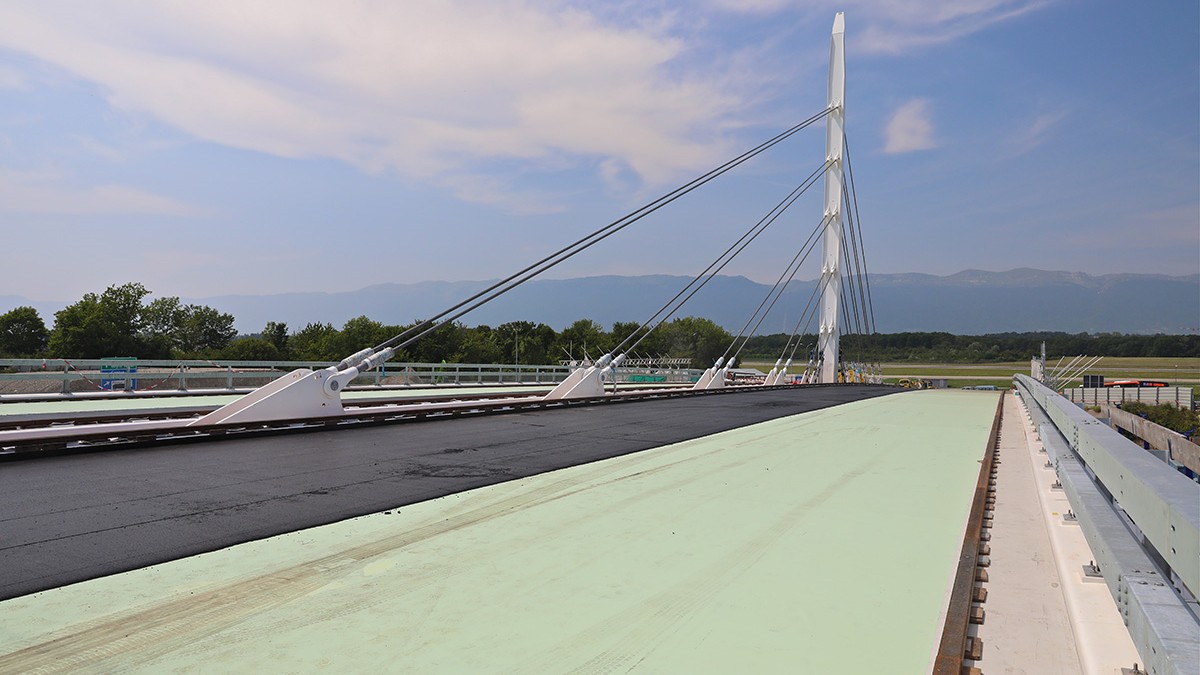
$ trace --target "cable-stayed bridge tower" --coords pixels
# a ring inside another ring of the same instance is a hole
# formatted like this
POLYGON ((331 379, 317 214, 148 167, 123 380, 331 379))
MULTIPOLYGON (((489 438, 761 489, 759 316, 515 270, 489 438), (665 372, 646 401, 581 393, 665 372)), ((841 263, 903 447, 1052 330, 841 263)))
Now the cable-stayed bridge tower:
POLYGON ((852 164, 844 130, 845 113, 844 14, 838 13, 833 21, 826 108, 751 149, 538 260, 376 346, 366 348, 323 370, 299 369, 191 423, 196 426, 343 416, 342 390, 361 374, 381 366, 406 346, 577 255, 782 142, 826 117, 826 153, 822 164, 637 329, 597 361, 568 375, 546 398, 551 400, 605 396, 604 377, 615 386, 617 370, 651 330, 663 323, 824 176, 823 217, 721 357, 695 382, 693 389, 716 389, 737 378, 729 372, 748 340, 756 332, 820 239, 822 243, 822 270, 818 288, 803 311, 785 351, 766 378, 766 385, 781 385, 802 341, 804 319, 820 318, 816 346, 809 353, 808 365, 797 383, 867 382, 871 375, 861 363, 842 364, 838 344, 842 332, 872 331, 873 321, 865 264, 854 221, 858 220, 852 164))
POLYGON ((818 382, 837 383, 840 370, 839 351, 839 304, 842 288, 841 252, 843 248, 841 221, 844 178, 843 172, 845 76, 844 55, 844 14, 837 13, 833 24, 830 52, 826 146, 826 161, 828 165, 824 180, 824 223, 819 334, 818 350, 821 360, 818 382))

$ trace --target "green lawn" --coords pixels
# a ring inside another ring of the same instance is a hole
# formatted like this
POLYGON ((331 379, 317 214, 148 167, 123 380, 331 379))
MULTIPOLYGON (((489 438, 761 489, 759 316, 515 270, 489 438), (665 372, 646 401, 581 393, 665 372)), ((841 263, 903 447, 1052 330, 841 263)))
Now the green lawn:
MULTIPOLYGON (((892 383, 901 378, 947 378, 951 387, 973 386, 991 384, 999 386, 1005 385, 1015 373, 1030 374, 1030 361, 972 364, 901 363, 881 363, 886 382, 892 383)), ((1200 358, 1116 357, 1105 357, 1088 372, 1103 374, 1108 380, 1123 379, 1149 379, 1164 380, 1177 386, 1200 385, 1200 358)), ((744 366, 767 371, 773 366, 773 362, 745 361, 744 366)), ((1056 357, 1048 357, 1047 368, 1054 368, 1058 361, 1056 357)), ((1061 365, 1065 366, 1074 356, 1062 359, 1061 365)), ((793 366, 790 372, 797 373, 803 369, 793 366)))

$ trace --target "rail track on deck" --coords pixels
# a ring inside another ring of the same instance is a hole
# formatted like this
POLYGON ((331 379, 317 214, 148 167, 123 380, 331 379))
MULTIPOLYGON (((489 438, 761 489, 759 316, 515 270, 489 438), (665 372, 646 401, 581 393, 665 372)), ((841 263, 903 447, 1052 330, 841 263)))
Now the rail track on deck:
MULTIPOLYGON (((181 405, 163 409, 143 408, 132 408, 115 411, 91 411, 56 413, 37 413, 0 416, 0 431, 41 428, 57 425, 87 426, 85 425, 147 420, 191 420, 219 408, 220 404, 186 405, 186 399, 181 399, 181 405)), ((529 392, 461 393, 444 393, 418 396, 379 397, 352 399, 343 402, 347 411, 368 407, 476 401, 481 400, 502 400, 516 398, 524 398, 545 393, 549 389, 531 388, 529 392)), ((138 397, 124 400, 135 406, 140 400, 162 400, 162 397, 138 397)))

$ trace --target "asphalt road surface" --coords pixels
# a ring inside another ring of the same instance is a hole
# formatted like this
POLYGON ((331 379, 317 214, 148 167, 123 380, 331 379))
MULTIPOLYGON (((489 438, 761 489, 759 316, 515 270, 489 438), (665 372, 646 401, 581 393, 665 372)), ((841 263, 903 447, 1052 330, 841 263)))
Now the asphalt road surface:
POLYGON ((394 508, 466 490, 695 438, 768 420, 896 392, 893 388, 848 385, 835 387, 805 387, 580 407, 384 426, 49 457, 0 464, 0 600, 223 548, 236 544, 394 508))

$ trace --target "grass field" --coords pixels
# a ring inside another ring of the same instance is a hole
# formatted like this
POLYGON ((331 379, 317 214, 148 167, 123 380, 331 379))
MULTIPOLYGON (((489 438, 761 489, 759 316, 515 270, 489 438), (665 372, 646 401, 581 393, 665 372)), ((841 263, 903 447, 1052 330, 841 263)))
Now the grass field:
MULTIPOLYGON (((982 364, 947 364, 887 363, 881 364, 886 382, 892 383, 901 378, 946 378, 952 387, 987 385, 1006 385, 1015 373, 1030 374, 1030 361, 982 364)), ((1175 386, 1200 385, 1200 358, 1116 357, 1105 357, 1088 372, 1095 374, 1103 374, 1107 380, 1128 379, 1147 379, 1164 380, 1175 386)), ((746 361, 743 366, 767 371, 773 366, 773 362, 746 361)), ((1047 369, 1053 369, 1059 357, 1048 357, 1047 369)), ((1061 365, 1065 366, 1073 357, 1062 359, 1061 365)), ((791 372, 801 372, 801 368, 792 367, 791 372)))

